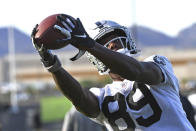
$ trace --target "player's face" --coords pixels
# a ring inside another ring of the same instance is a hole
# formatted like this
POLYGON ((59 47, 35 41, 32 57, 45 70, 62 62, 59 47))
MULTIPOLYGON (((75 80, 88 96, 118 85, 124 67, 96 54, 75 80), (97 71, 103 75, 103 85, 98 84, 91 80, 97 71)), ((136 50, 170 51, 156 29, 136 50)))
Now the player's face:
POLYGON ((116 50, 123 48, 119 40, 116 40, 111 42, 106 46, 109 50, 110 49, 114 51, 118 51, 116 50))

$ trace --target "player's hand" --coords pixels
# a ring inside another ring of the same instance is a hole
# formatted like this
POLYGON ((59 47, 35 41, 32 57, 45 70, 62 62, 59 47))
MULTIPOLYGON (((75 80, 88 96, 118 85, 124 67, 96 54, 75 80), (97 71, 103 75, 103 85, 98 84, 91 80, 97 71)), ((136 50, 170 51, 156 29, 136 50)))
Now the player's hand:
POLYGON ((65 39, 58 40, 58 42, 69 42, 76 47, 82 50, 86 50, 85 49, 94 47, 95 43, 95 41, 91 38, 89 36, 84 28, 82 23, 81 22, 79 18, 77 18, 74 22, 73 20, 70 16, 62 14, 61 14, 57 16, 57 20, 61 22, 64 27, 63 28, 57 25, 54 26, 54 28, 58 30, 64 35, 65 35, 65 39))
POLYGON ((36 41, 35 36, 38 31, 37 27, 38 29, 38 24, 36 24, 32 31, 31 35, 32 43, 34 47, 37 51, 41 51, 41 49, 36 43, 36 41))
POLYGON ((38 28, 38 23, 33 29, 31 35, 32 43, 34 47, 39 54, 41 58, 41 61, 43 64, 48 70, 48 71, 53 72, 57 71, 57 69, 61 67, 61 65, 60 61, 59 61, 57 56, 52 54, 51 51, 45 48, 44 48, 43 44, 40 46, 37 45, 39 44, 36 44, 35 34, 38 32, 37 26, 38 28))
MULTIPOLYGON (((35 36, 38 31, 37 26, 38 28, 38 24, 36 24, 36 25, 33 29, 31 35, 32 42, 34 47, 37 51, 41 57, 44 61, 48 61, 49 63, 48 64, 52 64, 53 58, 54 57, 52 53, 48 50, 45 48, 44 48, 43 44, 40 46, 38 46, 38 44, 36 42, 35 36)), ((47 65, 49 66, 51 65, 47 65)))

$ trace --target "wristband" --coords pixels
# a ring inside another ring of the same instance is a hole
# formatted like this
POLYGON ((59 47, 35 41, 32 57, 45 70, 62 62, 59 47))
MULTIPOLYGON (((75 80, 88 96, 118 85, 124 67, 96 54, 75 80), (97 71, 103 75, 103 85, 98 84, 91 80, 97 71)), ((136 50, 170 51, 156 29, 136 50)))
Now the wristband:
POLYGON ((48 65, 46 64, 50 62, 46 61, 42 60, 44 59, 41 60, 43 64, 47 70, 52 73, 56 72, 57 71, 61 68, 61 63, 57 56, 55 54, 54 56, 54 64, 53 64, 50 66, 46 66, 44 65, 48 65))

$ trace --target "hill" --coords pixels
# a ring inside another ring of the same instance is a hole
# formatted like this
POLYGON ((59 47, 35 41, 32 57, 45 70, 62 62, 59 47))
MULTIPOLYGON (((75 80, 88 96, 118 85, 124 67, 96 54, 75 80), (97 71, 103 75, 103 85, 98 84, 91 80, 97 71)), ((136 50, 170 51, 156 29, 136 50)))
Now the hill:
MULTIPOLYGON (((30 37, 31 36, 27 34, 20 30, 16 28, 13 28, 14 36, 15 47, 15 51, 17 54, 20 53, 34 53, 36 52, 32 44, 32 42, 30 37)), ((0 28, 0 57, 5 55, 8 54, 8 29, 10 28, 6 28, 7 27, 3 28, 0 28)), ((64 50, 71 50, 74 48, 69 46, 63 49, 64 50)))
MULTIPOLYGON (((196 24, 193 24, 193 25, 182 30, 179 33, 176 37, 171 37, 161 32, 156 31, 146 27, 140 26, 134 26, 129 28, 131 31, 134 38, 139 46, 171 46, 181 48, 196 48, 196 36, 195 38, 196 30, 196 24)), ((31 42, 30 36, 22 31, 16 28, 14 28, 13 31, 14 31, 15 51, 17 53, 31 53, 35 52, 35 51, 31 42)), ((0 57, 7 54, 8 52, 8 28, 4 27, 5 28, 0 28, 0 57)), ((70 46, 67 47, 62 50, 71 50, 74 48, 70 46)))
POLYGON ((196 24, 194 24, 189 27, 179 32, 178 36, 177 37, 177 41, 181 47, 191 48, 192 47, 196 47, 196 34, 195 36, 196 32, 196 24))
POLYGON ((151 29, 146 27, 140 26, 134 26, 130 28, 130 30, 132 33, 133 37, 138 45, 143 46, 175 46, 177 43, 176 38, 171 37, 165 34, 151 29))
MULTIPOLYGON (((18 29, 14 28, 13 27, 14 36, 15 48, 15 52, 18 53, 30 53, 34 52, 33 45, 32 47, 30 36, 29 36, 23 32, 18 29)), ((0 56, 2 56, 8 53, 8 29, 10 28, 0 28, 0 56)))

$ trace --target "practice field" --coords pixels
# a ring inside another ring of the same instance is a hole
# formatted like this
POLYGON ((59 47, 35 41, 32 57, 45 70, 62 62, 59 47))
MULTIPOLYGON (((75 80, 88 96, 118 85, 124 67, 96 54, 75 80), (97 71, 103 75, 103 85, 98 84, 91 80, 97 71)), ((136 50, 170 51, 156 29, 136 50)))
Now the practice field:
POLYGON ((70 101, 64 97, 63 96, 61 97, 46 97, 41 99, 41 119, 43 123, 51 122, 54 121, 63 120, 66 113, 68 112, 72 105, 70 101))

